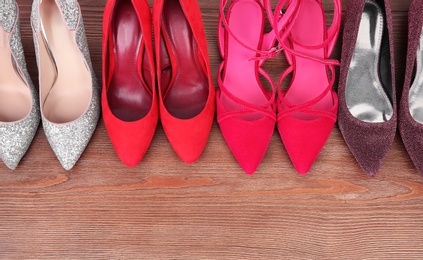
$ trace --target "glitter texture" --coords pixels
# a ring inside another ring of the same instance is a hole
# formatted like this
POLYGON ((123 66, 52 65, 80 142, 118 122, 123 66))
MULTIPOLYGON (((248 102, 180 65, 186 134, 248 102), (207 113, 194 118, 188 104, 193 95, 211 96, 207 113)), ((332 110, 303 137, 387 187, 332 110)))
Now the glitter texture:
MULTIPOLYGON (((56 0, 68 27, 71 30, 75 30, 75 40, 79 48, 85 59, 86 64, 91 74, 92 94, 90 103, 85 113, 78 119, 69 123, 59 124, 51 122, 42 116, 43 127, 49 143, 61 164, 66 170, 70 170, 75 164, 83 153, 91 138, 95 130, 100 114, 100 91, 98 83, 92 67, 82 18, 77 1, 71 0, 56 0)), ((39 49, 37 35, 40 29, 39 22, 39 0, 34 0, 31 18, 34 32, 34 40, 38 66, 40 66, 39 55, 39 49)))
MULTIPOLYGON (((77 28, 79 19, 80 17, 80 11, 78 2, 75 0, 58 0, 56 1, 58 4, 60 9, 69 29, 74 30, 77 28)), ((79 26, 84 26, 80 24, 79 26)))
POLYGON ((34 87, 28 72, 26 68, 26 64, 20 36, 20 28, 18 10, 16 3, 13 1, 6 1, 1 3, 2 12, 0 15, 1 20, 5 13, 10 16, 5 23, 4 19, 1 22, 6 31, 10 32, 10 38, 9 43, 12 53, 12 55, 17 65, 17 68, 24 77, 24 80, 30 91, 32 96, 32 105, 31 110, 25 118, 16 122, 0 122, 0 157, 11 170, 15 169, 29 147, 38 128, 40 117, 38 102, 38 95, 34 87), (12 24, 12 27, 7 27, 12 24))
POLYGON ((31 25, 34 32, 38 32, 39 28, 39 0, 34 0, 32 6, 31 15, 30 20, 31 18, 31 25))
POLYGON ((17 10, 17 5, 14 0, 1 0, 0 3, 0 23, 5 31, 9 33, 11 32, 17 20, 18 13, 17 10))

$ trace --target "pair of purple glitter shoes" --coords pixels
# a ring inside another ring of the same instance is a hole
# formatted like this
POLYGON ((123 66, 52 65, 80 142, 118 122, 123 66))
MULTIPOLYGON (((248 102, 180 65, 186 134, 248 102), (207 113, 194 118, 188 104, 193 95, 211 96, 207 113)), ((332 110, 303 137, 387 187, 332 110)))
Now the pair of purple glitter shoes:
POLYGON ((339 127, 349 148, 365 173, 369 176, 375 176, 392 144, 396 132, 397 122, 403 142, 411 158, 419 173, 423 175, 423 27, 423 0, 413 0, 410 7, 409 16, 407 63, 404 84, 401 101, 397 113, 394 61, 393 34, 391 8, 388 0, 350 0, 348 4, 345 17, 340 76, 339 89, 339 127))

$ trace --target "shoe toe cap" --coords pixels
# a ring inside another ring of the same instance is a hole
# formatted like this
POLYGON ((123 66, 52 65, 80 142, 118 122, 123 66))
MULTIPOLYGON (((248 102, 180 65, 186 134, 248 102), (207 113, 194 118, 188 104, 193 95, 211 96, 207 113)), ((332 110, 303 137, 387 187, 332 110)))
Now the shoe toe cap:
POLYGON ((0 157, 4 162, 9 169, 14 170, 17 166, 28 149, 37 131, 39 123, 40 118, 38 113, 38 109, 34 107, 31 113, 24 119, 18 122, 9 124, 0 124, 0 157))
POLYGON ((202 153, 206 145, 209 135, 210 131, 210 127, 206 127, 204 128, 200 125, 192 125, 189 123, 186 125, 182 124, 174 124, 174 125, 165 127, 165 131, 171 145, 178 157, 184 162, 188 164, 193 163, 198 160, 202 153))
POLYGON ((368 123, 360 121, 354 118, 344 117, 340 117, 339 126, 342 134, 351 152, 364 172, 370 177, 374 177, 377 173, 393 142, 396 131, 396 120, 395 118, 383 123, 368 123))
POLYGON ((285 117, 278 122, 278 129, 286 150, 297 172, 302 175, 308 173, 321 151, 330 135, 335 123, 333 120, 323 117, 309 121, 297 119, 293 117, 285 117))
POLYGON ((265 117, 259 120, 251 121, 243 120, 235 117, 224 120, 219 124, 223 135, 228 145, 234 156, 244 171, 248 174, 252 174, 256 171, 266 152, 274 131, 275 121, 269 117, 265 117))
POLYGON ((423 139, 421 138, 423 135, 423 125, 412 118, 407 107, 403 106, 405 107, 401 107, 401 112, 399 120, 399 128, 402 139, 405 147, 417 170, 419 174, 423 176, 423 139))
POLYGON ((124 122, 116 119, 112 120, 104 119, 108 133, 116 153, 121 161, 128 167, 134 167, 138 165, 144 157, 149 147, 154 135, 158 119, 157 112, 153 116, 149 116, 141 120, 134 122, 124 122))
POLYGON ((162 107, 161 112, 161 120, 163 128, 169 141, 175 152, 182 161, 188 164, 195 163, 201 155, 206 145, 211 129, 214 117, 214 102, 209 102, 200 114, 190 119, 180 119, 172 116, 167 110, 162 107))
POLYGON ((48 141, 51 147, 64 169, 68 170, 72 169, 84 151, 90 140, 96 128, 99 116, 99 111, 96 110, 89 113, 87 113, 82 117, 74 122, 63 124, 56 124, 43 119, 43 127, 48 141))

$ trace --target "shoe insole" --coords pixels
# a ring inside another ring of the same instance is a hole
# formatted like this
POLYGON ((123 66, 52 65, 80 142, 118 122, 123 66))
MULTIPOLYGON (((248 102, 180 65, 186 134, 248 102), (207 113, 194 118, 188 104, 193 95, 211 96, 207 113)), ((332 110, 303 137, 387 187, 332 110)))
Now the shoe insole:
POLYGON ((31 92, 21 77, 19 72, 14 66, 14 61, 12 57, 12 53, 9 45, 10 35, 0 25, 0 122, 14 122, 23 119, 30 113, 32 105, 31 92))
MULTIPOLYGON (((223 79, 223 84, 230 93, 236 97, 246 102, 257 106, 261 106, 267 103, 268 99, 264 93, 259 80, 257 68, 256 52, 246 48, 239 43, 231 34, 227 33, 226 60, 225 69, 223 79)), ((263 13, 263 8, 256 0, 241 0, 232 4, 228 10, 227 20, 230 28, 234 35, 243 43, 253 49, 260 49, 261 40, 263 33, 264 20, 263 13)), ((221 100, 227 110, 237 110, 246 108, 238 104, 222 93, 221 100)), ((254 113, 241 117, 245 120, 256 120, 264 116, 262 114, 254 113)))
MULTIPOLYGON (((165 106, 169 113, 175 117, 181 119, 188 119, 196 116, 205 108, 209 93, 209 86, 208 79, 201 64, 203 60, 199 53, 197 43, 194 37, 190 26, 180 5, 179 0, 165 0, 163 7, 161 20, 163 28, 162 27, 164 41, 160 44, 169 46, 168 50, 175 60, 173 71, 173 79, 167 87, 163 85, 162 93, 165 106)), ((163 52, 160 56, 167 56, 163 52)))
POLYGON ((392 92, 392 86, 390 78, 390 62, 382 62, 381 59, 389 53, 389 42, 383 40, 384 34, 384 15, 379 5, 374 0, 367 0, 364 6, 354 52, 349 68, 346 85, 346 101, 348 109, 353 116, 361 121, 373 123, 384 122, 388 121, 393 115, 393 105, 388 95, 387 91, 392 92), (381 73, 381 67, 386 67, 383 69, 389 73, 381 73), (380 77, 385 77, 385 80, 380 77), (381 50, 388 50, 384 52, 381 50))
MULTIPOLYGON (((326 24, 324 11, 321 2, 314 0, 303 0, 300 9, 299 13, 291 32, 291 36, 294 41, 292 44, 292 48, 297 51, 313 57, 324 59, 326 52, 325 48, 314 49, 308 48, 303 46, 315 46, 323 43, 326 35, 326 24), (295 42, 302 43, 297 45, 295 42)), ((294 105, 300 105, 312 100, 319 96, 327 89, 329 84, 327 67, 323 64, 308 58, 299 57, 294 55, 293 62, 295 69, 290 86, 285 95, 285 99, 290 103, 294 105)), ((330 110, 333 106, 333 100, 332 95, 329 91, 319 102, 311 107, 319 110, 330 110)), ((293 116, 303 120, 312 120, 318 117, 305 113, 297 113, 293 116)))
POLYGON ((150 110, 152 103, 152 96, 150 87, 144 79, 141 73, 140 67, 150 66, 147 56, 144 50, 143 37, 138 17, 131 0, 120 0, 116 6, 112 26, 113 48, 113 57, 109 58, 114 60, 114 68, 110 84, 107 93, 110 108, 115 116, 124 121, 136 121, 146 116, 150 110))
POLYGON ((415 75, 416 75, 412 85, 410 88, 409 99, 409 106, 410 112, 413 118, 418 122, 423 124, 423 28, 420 36, 420 40, 416 58, 415 75))
POLYGON ((54 0, 42 0, 40 7, 40 21, 44 30, 44 36, 41 31, 37 37, 40 50, 40 90, 42 111, 46 119, 54 123, 67 123, 75 120, 82 116, 88 108, 92 94, 92 82, 91 75, 87 66, 84 61, 84 57, 77 45, 75 38, 75 31, 69 30, 63 17, 59 9, 54 0))

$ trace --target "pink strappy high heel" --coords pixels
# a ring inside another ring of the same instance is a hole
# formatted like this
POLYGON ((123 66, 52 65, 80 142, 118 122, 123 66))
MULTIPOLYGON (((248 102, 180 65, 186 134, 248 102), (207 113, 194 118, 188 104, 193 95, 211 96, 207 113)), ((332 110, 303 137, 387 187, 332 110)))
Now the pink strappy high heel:
POLYGON ((219 35, 220 52, 223 59, 218 76, 219 89, 217 93, 217 119, 224 137, 243 170, 251 174, 256 170, 266 151, 272 135, 275 122, 277 121, 279 132, 289 155, 297 171, 302 174, 307 173, 330 135, 337 118, 338 98, 332 88, 335 78, 334 66, 339 65, 338 61, 329 59, 335 45, 340 26, 341 6, 340 0, 334 0, 334 17, 332 25, 327 29, 322 2, 318 0, 284 0, 279 2, 273 14, 269 0, 232 0, 225 17, 224 10, 229 0, 220 0, 219 35), (282 75, 278 84, 278 97, 276 101, 276 88, 269 76, 261 67, 265 60, 276 56, 283 49, 290 66, 282 75), (273 28, 269 34, 263 34, 265 10, 273 28), (269 81, 272 91, 266 91, 259 80, 259 72, 269 81), (290 86, 286 92, 282 90, 282 82, 292 72, 293 76, 290 86), (277 40, 279 47, 273 47, 277 40), (276 118, 276 106, 279 113, 276 118), (282 12, 284 6, 286 11, 282 12))
POLYGON ((220 0, 219 41, 221 55, 223 59, 218 76, 219 88, 216 93, 217 113, 217 119, 223 135, 229 147, 240 165, 246 173, 250 174, 254 173, 264 156, 273 133, 276 120, 276 110, 275 99, 276 89, 270 77, 260 66, 265 59, 275 55, 277 51, 273 49, 261 51, 271 42, 266 41, 263 33, 265 20, 264 11, 265 6, 261 0, 235 0, 230 3, 225 17, 224 10, 229 0, 220 0), (265 89, 259 79, 259 73, 268 80, 272 90, 271 92, 265 89))
POLYGON ((324 11, 321 0, 293 0, 287 2, 286 9, 294 13, 288 17, 289 22, 281 25, 280 20, 283 16, 282 9, 287 1, 281 1, 275 10, 275 15, 272 19, 273 28, 280 33, 275 34, 280 46, 283 50, 290 66, 281 76, 278 86, 278 113, 277 124, 280 135, 292 162, 299 174, 304 174, 308 172, 325 144, 332 130, 337 119, 338 99, 336 94, 332 89, 335 79, 335 73, 334 66, 339 65, 338 60, 331 60, 330 56, 336 43, 339 32, 341 16, 341 0, 334 0, 334 17, 331 25, 327 30, 324 11), (288 90, 282 90, 282 83, 289 74, 293 74, 288 90))

